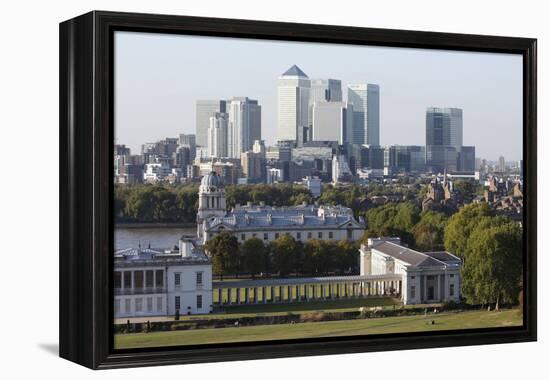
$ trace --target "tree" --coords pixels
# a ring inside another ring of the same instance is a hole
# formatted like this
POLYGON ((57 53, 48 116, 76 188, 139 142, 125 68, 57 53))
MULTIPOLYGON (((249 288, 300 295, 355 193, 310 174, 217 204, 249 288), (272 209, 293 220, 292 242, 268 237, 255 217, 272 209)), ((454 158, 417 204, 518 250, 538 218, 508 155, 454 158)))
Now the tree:
POLYGON ((244 271, 251 274, 253 278, 259 273, 265 271, 266 257, 266 249, 263 242, 259 239, 254 237, 246 240, 241 246, 241 255, 243 262, 243 267, 244 271))
POLYGON ((413 231, 416 248, 422 251, 429 251, 444 250, 444 234, 448 219, 445 214, 431 211, 422 212, 420 221, 414 226, 413 231))
POLYGON ((486 203, 480 203, 478 204, 474 204, 466 205, 451 217, 445 229, 444 241, 445 249, 461 258, 464 258, 469 237, 474 229, 483 216, 491 216, 494 214, 486 203))
POLYGON ((358 245, 347 240, 342 240, 337 243, 336 248, 336 261, 335 259, 336 268, 341 274, 349 270, 356 272, 357 270, 359 254, 358 249, 358 245))
POLYGON ((481 187, 476 181, 470 180, 465 180, 461 179, 463 180, 458 180, 454 181, 453 186, 455 190, 459 193, 466 202, 470 202, 478 193, 481 187))
POLYGON ((239 248, 237 238, 229 233, 224 231, 215 236, 210 240, 206 242, 205 247, 206 250, 211 257, 213 273, 220 276, 223 281, 223 276, 231 272, 235 273, 238 268, 236 264, 239 260, 239 248))
POLYGON ((485 304, 494 303, 497 311, 501 302, 517 302, 520 291, 520 284, 522 272, 522 234, 521 227, 516 223, 505 218, 486 218, 482 219, 474 229, 469 237, 465 254, 466 258, 462 274, 463 282, 463 287, 462 291, 468 302, 485 304))
POLYGON ((273 269, 283 276, 288 274, 296 267, 296 258, 299 254, 299 246, 293 237, 288 235, 281 236, 271 243, 271 252, 273 269))

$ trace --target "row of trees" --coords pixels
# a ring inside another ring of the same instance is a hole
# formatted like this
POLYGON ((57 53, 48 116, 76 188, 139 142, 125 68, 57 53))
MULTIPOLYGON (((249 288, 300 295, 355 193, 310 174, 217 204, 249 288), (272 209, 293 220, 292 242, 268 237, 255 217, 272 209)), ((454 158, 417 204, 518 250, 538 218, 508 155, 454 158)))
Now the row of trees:
POLYGON ((358 246, 348 241, 341 241, 335 242, 312 239, 305 243, 297 242, 292 236, 284 235, 267 245, 257 238, 248 239, 239 245, 237 238, 226 232, 222 232, 206 243, 206 249, 212 257, 213 273, 219 276, 248 274, 254 277, 261 273, 277 273, 283 277, 291 274, 300 275, 325 275, 331 273, 344 273, 357 271, 358 259, 358 246))
POLYGON ((196 214, 198 207, 198 187, 193 185, 173 187, 156 185, 118 186, 115 186, 114 205, 115 220, 118 222, 183 222, 187 223, 196 221, 196 214))
MULTIPOLYGON (((140 185, 115 185, 115 192, 114 209, 117 222, 194 222, 198 206, 198 184, 170 185, 161 185, 144 184, 140 185)), ((387 185, 373 183, 367 186, 354 185, 344 188, 336 188, 331 185, 323 185, 323 192, 317 201, 322 204, 338 204, 352 208, 357 216, 364 215, 371 206, 365 201, 372 196, 381 195, 398 195, 403 199, 416 204, 423 196, 425 192, 425 185, 419 182, 412 184, 405 184, 399 183, 387 185)), ((264 202, 269 205, 278 206, 289 206, 298 205, 304 202, 311 204, 314 200, 312 194, 304 186, 291 184, 277 184, 273 185, 258 184, 254 185, 226 185, 227 206, 232 207, 237 204, 245 204, 250 201, 255 203, 264 202)), ((460 180, 455 182, 455 187, 462 195, 464 199, 471 199, 480 191, 479 186, 470 181, 460 180)))

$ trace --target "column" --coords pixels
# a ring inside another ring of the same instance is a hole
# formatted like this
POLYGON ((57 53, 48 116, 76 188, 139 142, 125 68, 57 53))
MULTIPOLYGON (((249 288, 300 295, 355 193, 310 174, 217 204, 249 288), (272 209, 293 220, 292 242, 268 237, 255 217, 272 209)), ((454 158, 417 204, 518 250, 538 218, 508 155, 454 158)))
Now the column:
POLYGON ((277 302, 275 300, 275 287, 273 286, 271 286, 271 302, 273 303, 277 302))
POLYGON ((324 302, 325 299, 326 301, 325 285, 326 284, 321 284, 321 296, 324 302))
POLYGON ((241 290, 240 288, 236 288, 236 304, 240 304, 241 302, 241 290))
POLYGON ((295 286, 296 295, 295 295, 297 302, 301 302, 300 286, 298 285, 295 286))
POLYGON ((227 290, 228 304, 230 304, 231 306, 232 302, 232 290, 231 288, 227 288, 227 290))
POLYGON ((306 301, 309 301, 309 284, 305 284, 304 286, 304 290, 306 301))
POLYGON ((247 286, 245 289, 245 304, 248 304, 250 300, 249 293, 249 289, 247 286))
POLYGON ((292 291, 292 287, 293 286, 289 285, 287 287, 287 293, 288 295, 287 302, 292 303, 293 301, 292 291))
POLYGON ((267 303, 266 291, 266 287, 264 287, 266 286, 262 287, 262 300, 264 304, 267 303))
POLYGON ((317 288, 316 284, 312 284, 312 295, 313 301, 315 301, 317 296, 317 288))

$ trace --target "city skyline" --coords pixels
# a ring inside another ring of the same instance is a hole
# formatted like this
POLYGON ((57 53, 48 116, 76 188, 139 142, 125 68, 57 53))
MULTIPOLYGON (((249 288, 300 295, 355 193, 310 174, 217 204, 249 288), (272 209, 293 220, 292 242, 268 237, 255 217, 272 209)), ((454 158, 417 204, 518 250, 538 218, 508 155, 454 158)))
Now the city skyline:
POLYGON ((503 54, 451 52, 413 49, 317 44, 180 36, 156 35, 117 32, 115 55, 115 99, 116 109, 115 124, 117 143, 126 144, 135 153, 139 152, 141 144, 182 133, 195 133, 195 106, 198 99, 227 99, 239 96, 246 96, 257 100, 262 109, 262 137, 268 145, 273 145, 277 136, 277 80, 284 71, 296 63, 311 79, 334 79, 342 81, 342 91, 346 93, 347 85, 355 83, 377 83, 380 87, 380 145, 425 145, 425 116, 427 108, 432 106, 460 108, 464 109, 464 145, 476 145, 476 156, 493 160, 502 155, 511 161, 521 159, 522 140, 521 105, 521 57, 503 54), (239 53, 239 59, 229 54, 223 65, 204 64, 212 54, 221 55, 228 50, 239 53), (263 54, 268 48, 277 51, 276 58, 263 54), (186 52, 195 51, 190 57, 186 52))

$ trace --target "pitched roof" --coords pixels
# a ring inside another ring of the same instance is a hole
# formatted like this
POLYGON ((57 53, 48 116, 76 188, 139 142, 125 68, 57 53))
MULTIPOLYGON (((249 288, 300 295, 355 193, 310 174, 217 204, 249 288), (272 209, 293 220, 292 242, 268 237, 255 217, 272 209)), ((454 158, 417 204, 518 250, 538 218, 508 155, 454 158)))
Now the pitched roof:
POLYGON ((459 259, 447 252, 442 252, 422 253, 394 243, 387 241, 383 241, 371 248, 382 253, 404 262, 414 267, 421 267, 442 266, 456 263, 457 259, 460 261, 459 259))
POLYGON ((288 70, 281 75, 285 76, 296 76, 308 78, 308 76, 296 65, 294 65, 288 69, 288 70))

